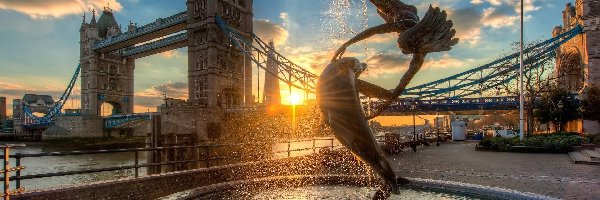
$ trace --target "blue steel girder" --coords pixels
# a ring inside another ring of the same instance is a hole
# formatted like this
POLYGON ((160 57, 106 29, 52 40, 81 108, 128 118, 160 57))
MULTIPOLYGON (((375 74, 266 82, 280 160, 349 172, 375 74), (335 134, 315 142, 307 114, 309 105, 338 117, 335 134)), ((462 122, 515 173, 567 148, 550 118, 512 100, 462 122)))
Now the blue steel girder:
POLYGON ((173 49, 181 47, 187 46, 188 36, 187 32, 184 32, 173 35, 151 42, 137 46, 134 46, 126 48, 121 51, 121 57, 133 58, 135 59, 154 54, 155 53, 164 52, 163 48, 173 49))
POLYGON ((186 11, 184 11, 171 16, 164 18, 158 18, 156 21, 134 29, 133 31, 127 31, 117 35, 111 36, 101 40, 95 42, 93 46, 93 50, 98 51, 108 52, 131 46, 137 43, 143 42, 143 40, 147 40, 160 37, 179 32, 186 29, 187 19, 187 15, 186 11), (143 38, 147 36, 150 36, 150 38, 143 38))
POLYGON ((252 32, 250 41, 244 37, 231 27, 223 20, 217 16, 215 20, 224 33, 235 47, 254 62, 257 66, 289 85, 296 88, 301 89, 307 92, 314 93, 316 89, 316 83, 319 76, 299 66, 283 56, 276 51, 254 34, 252 32), (271 70, 267 70, 267 63, 271 59, 278 67, 278 74, 271 73, 271 70))
POLYGON ((119 115, 115 115, 104 118, 104 128, 107 129, 112 129, 122 125, 128 123, 141 120, 150 120, 151 115, 147 113, 140 113, 138 114, 119 115))
MULTIPOLYGON (((415 96, 415 98, 459 98, 482 93, 485 91, 492 89, 501 84, 504 84, 516 79, 519 67, 518 60, 519 53, 515 53, 476 68, 451 76, 428 83, 406 89, 403 95, 415 96)), ((547 40, 534 45, 523 52, 534 54, 524 61, 525 73, 539 66, 539 64, 555 57, 555 50, 563 44, 584 31, 579 25, 569 31, 547 40)))
POLYGON ((63 93, 60 98, 55 104, 54 106, 50 108, 46 114, 42 117, 38 117, 33 114, 28 106, 23 105, 23 110, 26 115, 34 121, 30 124, 23 124, 26 125, 45 125, 54 123, 54 117, 61 114, 62 108, 71 94, 72 90, 76 83, 81 69, 81 65, 79 64, 76 69, 67 87, 63 93))
POLYGON ((386 113, 407 113, 415 111, 421 111, 419 112, 430 111, 440 112, 449 111, 476 110, 513 110, 518 108, 519 102, 517 96, 508 96, 506 97, 491 97, 473 98, 451 99, 435 99, 431 100, 415 99, 401 99, 390 106, 386 111, 386 113), (412 109, 412 104, 416 104, 416 108, 412 109))
MULTIPOLYGON (((470 111, 475 110, 499 111, 504 110, 517 110, 519 106, 519 96, 505 96, 503 97, 487 97, 471 98, 449 99, 430 99, 432 100, 403 98, 394 103, 385 111, 383 115, 391 115, 401 113, 426 112, 470 111), (417 106, 413 109, 412 104, 417 106)), ((572 101, 576 103, 580 102, 579 96, 574 94, 569 97, 567 101, 572 101)), ((380 102, 372 102, 371 107, 375 107, 380 102)), ((533 101, 534 103, 542 100, 537 97, 533 101)), ((526 102, 526 105, 530 105, 531 102, 526 102)))

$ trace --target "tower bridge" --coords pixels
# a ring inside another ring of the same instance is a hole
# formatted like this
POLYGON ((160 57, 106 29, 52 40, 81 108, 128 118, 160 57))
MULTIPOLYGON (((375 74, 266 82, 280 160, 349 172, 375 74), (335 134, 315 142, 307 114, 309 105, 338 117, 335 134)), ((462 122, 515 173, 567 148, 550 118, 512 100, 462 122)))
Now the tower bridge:
MULTIPOLYGON (((219 123, 218 113, 223 109, 248 106, 254 103, 252 92, 252 67, 256 66, 265 71, 269 77, 263 94, 266 102, 279 103, 279 82, 301 89, 309 93, 314 92, 318 76, 294 63, 276 51, 274 47, 255 35, 252 29, 252 0, 186 0, 187 10, 162 18, 143 26, 130 23, 125 31, 121 30, 110 8, 105 8, 97 21, 94 11, 89 22, 84 18, 80 30, 80 64, 64 95, 52 109, 60 111, 81 70, 81 115, 78 120, 80 130, 87 130, 90 135, 102 135, 104 131, 120 127, 129 120, 147 119, 143 114, 133 114, 134 96, 133 90, 135 59, 183 47, 188 47, 188 100, 171 102, 159 113, 163 125, 183 127, 179 130, 190 130, 196 134, 206 134, 207 130, 219 123), (99 115, 103 103, 112 104, 114 116, 104 119, 99 115)), ((511 97, 499 97, 491 92, 503 84, 509 84, 516 80, 518 68, 518 54, 515 53, 457 74, 406 89, 402 97, 421 102, 423 108, 432 110, 475 109, 517 109, 511 97)), ((582 64, 576 68, 584 71, 584 85, 590 85, 600 81, 600 66, 599 23, 600 9, 595 8, 592 0, 577 0, 575 5, 567 5, 564 16, 566 20, 564 26, 555 29, 551 38, 527 48, 524 52, 534 55, 524 60, 526 72, 539 67, 539 63, 548 60, 556 60, 560 64, 560 56, 574 47, 582 64)), ((399 99, 387 114, 406 114, 405 99, 399 99)), ((34 123, 52 123, 56 114, 41 118, 35 118, 34 123)), ((557 66, 559 73, 565 67, 557 66)))

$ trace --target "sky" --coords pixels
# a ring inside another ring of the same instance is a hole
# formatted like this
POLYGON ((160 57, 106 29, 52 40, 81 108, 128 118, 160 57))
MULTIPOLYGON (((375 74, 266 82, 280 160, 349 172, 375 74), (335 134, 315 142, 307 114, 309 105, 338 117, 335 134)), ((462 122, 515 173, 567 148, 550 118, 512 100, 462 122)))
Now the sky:
MULTIPOLYGON (((25 93, 46 94, 52 95, 55 100, 62 94, 73 74, 79 60, 79 30, 84 12, 90 20, 91 9, 100 10, 109 4, 118 22, 124 27, 131 21, 140 26, 185 10, 185 0, 0 0, 0 96, 7 97, 10 116, 12 99, 21 98, 25 93)), ((368 0, 295 0, 254 0, 254 32, 264 40, 273 39, 279 52, 294 62, 317 74, 327 65, 337 47, 360 31, 384 23, 368 0)), ((410 85, 422 84, 473 68, 497 59, 512 49, 511 44, 519 40, 519 0, 404 0, 405 3, 415 5, 421 18, 430 4, 440 7, 448 12, 460 41, 451 51, 429 54, 423 67, 410 85)), ((187 48, 181 48, 136 60, 135 77, 135 112, 143 112, 155 109, 162 101, 162 94, 166 93, 169 97, 187 99, 187 48)), ((361 78, 386 88, 393 88, 407 68, 411 56, 402 54, 395 44, 398 35, 386 34, 377 36, 349 48, 345 55, 356 57, 369 66, 361 78)), ((568 0, 525 0, 525 41, 531 41, 550 38, 553 27, 562 24, 561 12, 568 0)), ((78 84, 66 106, 76 108, 80 107, 78 84)), ((288 96, 287 86, 281 84, 283 97, 288 96)), ((253 90, 257 90, 256 77, 253 90)))

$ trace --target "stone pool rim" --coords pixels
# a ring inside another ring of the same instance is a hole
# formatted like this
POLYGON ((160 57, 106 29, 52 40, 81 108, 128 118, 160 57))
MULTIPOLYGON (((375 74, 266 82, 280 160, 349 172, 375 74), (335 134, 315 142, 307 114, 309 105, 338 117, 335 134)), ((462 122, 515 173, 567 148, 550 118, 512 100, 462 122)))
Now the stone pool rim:
MULTIPOLYGON (((200 187, 176 193, 166 196, 160 199, 171 199, 166 197, 180 195, 177 199, 185 200, 190 199, 194 199, 223 191, 229 189, 242 188, 246 185, 260 185, 260 187, 278 187, 278 188, 323 185, 339 185, 359 187, 370 187, 378 185, 378 180, 372 176, 364 175, 326 174, 324 175, 305 175, 277 176, 240 180, 219 183, 200 187)), ((406 177, 411 182, 408 187, 433 191, 443 193, 456 194, 464 196, 474 196, 486 198, 501 199, 513 199, 552 200, 558 198, 527 192, 521 192, 516 190, 466 183, 449 181, 406 177)))

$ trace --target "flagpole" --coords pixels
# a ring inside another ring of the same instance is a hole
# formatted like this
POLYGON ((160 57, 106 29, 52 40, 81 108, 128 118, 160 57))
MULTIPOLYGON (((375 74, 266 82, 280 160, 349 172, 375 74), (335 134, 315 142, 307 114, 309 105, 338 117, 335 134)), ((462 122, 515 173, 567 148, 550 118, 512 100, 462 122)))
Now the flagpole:
POLYGON ((520 3, 521 12, 520 15, 520 57, 519 78, 519 130, 519 137, 520 141, 523 141, 524 137, 524 98, 523 77, 523 31, 524 25, 523 27, 524 7, 523 0, 521 0, 520 3))

